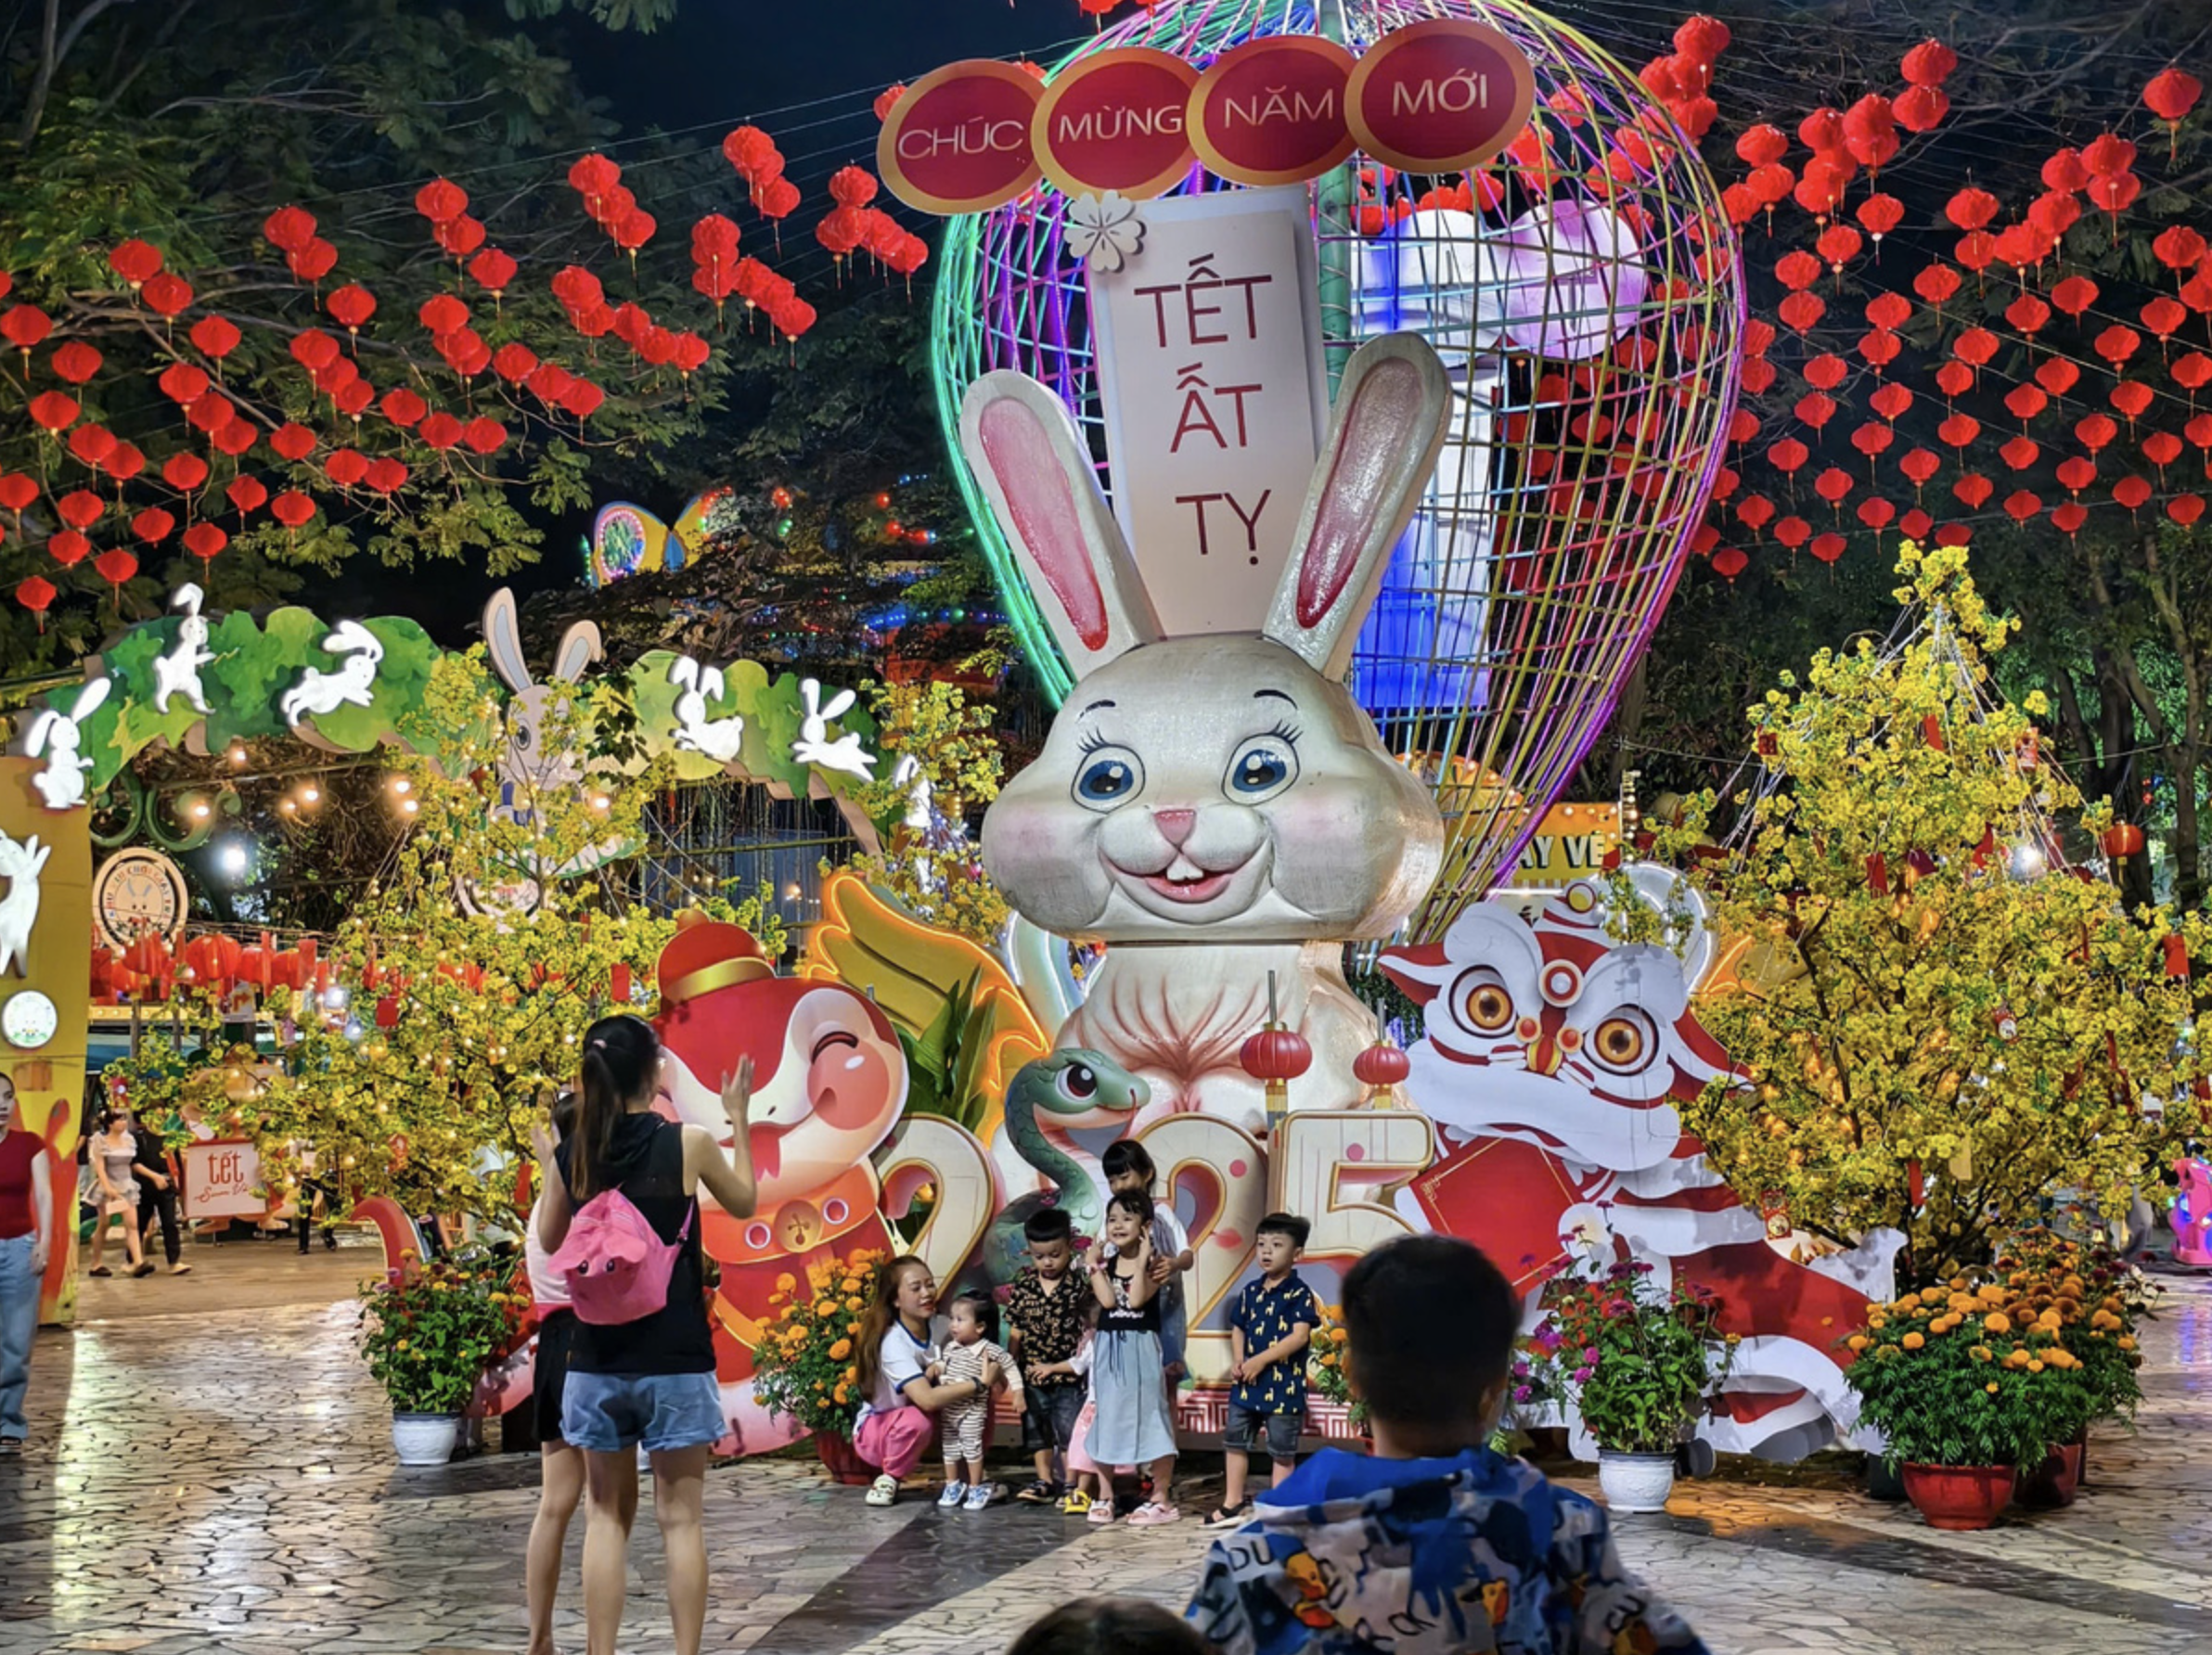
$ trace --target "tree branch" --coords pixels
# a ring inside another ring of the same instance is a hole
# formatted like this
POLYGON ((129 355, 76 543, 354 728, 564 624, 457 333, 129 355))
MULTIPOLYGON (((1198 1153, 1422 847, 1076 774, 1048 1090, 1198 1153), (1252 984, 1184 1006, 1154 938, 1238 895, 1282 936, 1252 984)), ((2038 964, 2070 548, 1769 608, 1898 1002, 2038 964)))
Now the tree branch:
POLYGON ((36 138, 59 68, 93 22, 115 6, 132 4, 135 0, 90 0, 64 29, 59 24, 59 0, 45 0, 39 63, 28 95, 25 111, 19 135, 19 145, 27 149, 36 138))

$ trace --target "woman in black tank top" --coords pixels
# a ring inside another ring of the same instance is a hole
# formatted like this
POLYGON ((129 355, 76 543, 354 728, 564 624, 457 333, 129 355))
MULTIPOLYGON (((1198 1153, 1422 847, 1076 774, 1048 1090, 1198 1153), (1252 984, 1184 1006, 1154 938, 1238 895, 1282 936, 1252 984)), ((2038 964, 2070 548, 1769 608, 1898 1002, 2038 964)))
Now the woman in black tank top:
POLYGON ((624 1324, 577 1323, 563 1398, 561 1435, 585 1453, 587 1522, 583 1568, 588 1644, 593 1655, 612 1655, 625 1591, 626 1548, 638 1498, 637 1448, 650 1454, 667 1566, 669 1602, 677 1655, 698 1655, 703 1626, 707 1569, 701 1519, 703 1479, 711 1444, 727 1433, 705 1301, 697 1188, 701 1184, 732 1216, 750 1217, 756 1202, 747 1124, 751 1063, 725 1080, 722 1097, 733 1142, 727 1157, 706 1129, 667 1123, 651 1109, 661 1049, 649 1023, 623 1015, 597 1021, 586 1034, 576 1129, 557 1151, 542 1123, 533 1130, 546 1196, 537 1216, 539 1241, 548 1253, 558 1253, 574 1212, 600 1194, 618 1190, 676 1252, 662 1305, 624 1324))

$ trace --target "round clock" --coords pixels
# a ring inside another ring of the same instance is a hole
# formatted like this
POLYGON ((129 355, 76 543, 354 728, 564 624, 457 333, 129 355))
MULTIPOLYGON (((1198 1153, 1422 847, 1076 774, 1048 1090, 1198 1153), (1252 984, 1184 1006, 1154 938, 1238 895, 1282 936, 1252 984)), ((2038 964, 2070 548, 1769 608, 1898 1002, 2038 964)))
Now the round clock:
POLYGON ((117 852, 101 866, 93 882, 93 910, 102 943, 120 954, 140 936, 158 935, 174 944, 181 932, 188 909, 188 896, 184 876, 174 862, 159 853, 135 847, 117 852))
POLYGON ((43 992, 29 990, 13 994, 0 1009, 0 1033, 15 1047, 25 1050, 35 1050, 46 1045, 57 1034, 58 1012, 54 1002, 43 992))

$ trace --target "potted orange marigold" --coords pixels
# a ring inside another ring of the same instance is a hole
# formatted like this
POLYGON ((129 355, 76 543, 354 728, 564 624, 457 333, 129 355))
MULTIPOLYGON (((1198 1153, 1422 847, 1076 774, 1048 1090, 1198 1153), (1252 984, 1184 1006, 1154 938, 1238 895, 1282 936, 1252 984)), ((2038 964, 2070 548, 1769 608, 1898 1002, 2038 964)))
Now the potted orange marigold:
POLYGON ((867 1485, 876 1474, 854 1454, 850 1439, 863 1399, 858 1395, 855 1343, 863 1310, 873 1295, 886 1256, 881 1250, 866 1250, 809 1266, 804 1285, 791 1274, 780 1276, 770 1303, 780 1307, 775 1319, 766 1325, 755 1353, 754 1394, 765 1408, 809 1430, 823 1465, 842 1484, 867 1485))

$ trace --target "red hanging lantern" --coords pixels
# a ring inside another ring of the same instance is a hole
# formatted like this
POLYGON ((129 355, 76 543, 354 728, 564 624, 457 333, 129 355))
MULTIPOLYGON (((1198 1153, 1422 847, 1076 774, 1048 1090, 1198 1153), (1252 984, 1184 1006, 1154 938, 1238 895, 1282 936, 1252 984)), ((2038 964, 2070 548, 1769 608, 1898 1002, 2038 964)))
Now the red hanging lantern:
POLYGON ((337 259, 337 249, 327 241, 316 238, 287 255, 288 267, 298 280, 310 283, 317 282, 334 268, 337 259))
POLYGON ((1938 309, 1959 291, 1961 282, 1958 271, 1937 262, 1926 267, 1916 276, 1912 284, 1915 291, 1925 302, 1938 309))
POLYGON ((113 548, 101 554, 93 561, 96 571, 110 584, 115 600, 119 606, 121 586, 135 577, 140 567, 136 556, 123 548, 113 548))
POLYGON ((356 284, 348 284, 334 290, 325 301, 325 307, 333 318, 355 336, 375 313, 377 302, 374 297, 367 289, 356 284))
POLYGON ((465 212, 469 204, 469 198, 465 190, 440 176, 421 186, 416 194, 415 204, 418 212, 435 225, 451 221, 465 212))
POLYGON ((75 421, 81 411, 81 406, 74 399, 60 391, 46 391, 32 399, 26 409, 33 422, 51 434, 57 435, 75 421))
POLYGON ((904 83, 894 83, 877 96, 872 107, 876 119, 881 122, 887 120, 889 114, 899 99, 905 95, 907 88, 904 83))
POLYGON ((58 347, 53 353, 50 366, 57 376, 68 383, 82 386, 97 373, 104 361, 102 354, 94 347, 81 340, 70 340, 58 347))
POLYGON ((172 513, 158 507, 149 507, 139 512, 132 519, 130 529, 134 536, 149 545, 159 544, 174 530, 175 520, 172 513))
POLYGON ((2143 101, 2167 127, 2169 134, 2169 161, 2174 159, 2178 144, 2178 124, 2195 106, 2203 91, 2203 83, 2195 77, 2171 66, 2152 78, 2144 89, 2143 101))
POLYGON ((317 509, 312 497, 301 492, 289 490, 276 495, 270 505, 271 514, 296 538, 296 532, 313 519, 317 509))
POLYGON ((1909 49, 1903 56, 1901 62, 1902 78, 1912 86, 1940 86, 1957 67, 1957 54, 1940 42, 1932 38, 1909 49))
POLYGON ((2136 418, 2148 409, 2154 395, 2149 386, 2138 381, 2121 381, 2114 386, 2109 394, 2109 401, 2128 421, 2131 429, 2136 418))
POLYGON ((501 299, 505 289, 512 284, 519 271, 517 261, 497 248, 487 248, 476 255, 468 267, 469 277, 492 294, 496 304, 501 299))
POLYGON ((2145 835, 2139 825, 2128 822, 2116 822, 2105 829, 2102 837, 2102 845, 2107 856, 2123 863, 2128 857, 2142 853, 2146 844, 2145 835))
POLYGON ((203 562, 212 561, 228 544, 227 532, 212 522, 203 521, 187 528, 181 541, 187 552, 203 562))
POLYGON ((58 594, 57 588, 42 576, 33 574, 19 584, 15 590, 16 600, 36 616, 38 629, 42 635, 45 614, 58 594))
POLYGON ((139 291, 145 283, 160 273, 163 260, 161 251, 142 240, 133 238, 120 244, 108 255, 110 268, 126 282, 134 293, 139 291))
POLYGON ((1407 1053, 1389 1040, 1383 1038, 1356 1055, 1353 1065, 1354 1077, 1369 1091, 1363 1101, 1369 1108, 1375 1105, 1377 1093, 1386 1093, 1392 1088, 1404 1083, 1410 1073, 1410 1062, 1407 1053))

